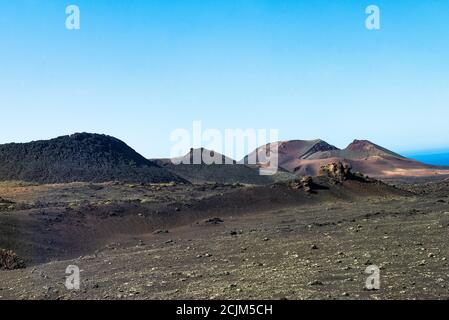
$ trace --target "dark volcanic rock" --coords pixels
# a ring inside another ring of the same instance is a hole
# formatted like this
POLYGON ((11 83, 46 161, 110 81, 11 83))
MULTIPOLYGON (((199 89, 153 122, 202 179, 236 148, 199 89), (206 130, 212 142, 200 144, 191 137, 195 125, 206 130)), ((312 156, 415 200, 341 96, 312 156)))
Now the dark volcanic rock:
POLYGON ((308 193, 312 191, 313 181, 312 177, 310 176, 304 176, 299 179, 293 180, 289 182, 288 183, 289 188, 294 189, 302 189, 306 192, 308 193))
POLYGON ((68 136, 64 136, 51 140, 17 144, 16 143, 0 145, 0 181, 11 180, 17 180, 41 183, 61 183, 78 181, 101 182, 109 181, 144 182, 153 182, 158 183, 174 181, 183 183, 185 180, 141 156, 123 142, 115 138, 105 135, 82 133, 78 133, 68 136))
POLYGON ((0 203, 5 204, 14 204, 14 202, 6 199, 3 199, 1 196, 0 198, 0 203))
POLYGON ((12 251, 8 250, 0 249, 0 270, 9 270, 20 269, 25 268, 25 263, 12 251))
POLYGON ((205 219, 203 223, 207 225, 207 224, 211 225, 215 225, 224 223, 224 221, 220 218, 211 218, 209 219, 205 219))

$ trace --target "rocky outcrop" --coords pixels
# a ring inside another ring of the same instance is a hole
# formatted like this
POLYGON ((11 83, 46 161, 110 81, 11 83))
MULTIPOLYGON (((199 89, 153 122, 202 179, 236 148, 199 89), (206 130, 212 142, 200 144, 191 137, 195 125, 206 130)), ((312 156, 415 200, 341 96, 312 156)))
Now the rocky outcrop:
POLYGON ((299 179, 293 180, 289 182, 289 187, 292 189, 298 190, 301 189, 308 193, 310 193, 312 190, 313 180, 311 176, 304 176, 299 179))
POLYGON ((18 257, 14 252, 10 250, 0 249, 0 270, 10 270, 21 269, 26 267, 25 262, 18 257))
POLYGON ((325 176, 329 178, 332 182, 337 183, 341 183, 347 180, 357 180, 363 182, 371 182, 369 183, 375 182, 380 183, 380 181, 376 179, 371 178, 359 172, 352 172, 351 166, 347 164, 340 162, 336 162, 321 166, 320 173, 321 176, 325 176))
POLYGON ((332 181, 340 183, 349 179, 353 176, 351 172, 351 168, 348 164, 344 164, 341 162, 335 162, 333 163, 321 166, 320 171, 320 175, 329 177, 332 181))

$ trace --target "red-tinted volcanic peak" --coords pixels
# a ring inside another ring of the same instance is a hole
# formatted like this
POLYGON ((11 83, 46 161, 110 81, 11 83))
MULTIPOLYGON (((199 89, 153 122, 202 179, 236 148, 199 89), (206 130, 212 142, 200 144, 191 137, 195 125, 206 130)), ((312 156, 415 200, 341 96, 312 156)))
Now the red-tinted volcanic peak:
POLYGON ((300 159, 307 159, 315 154, 319 154, 324 152, 333 151, 338 151, 339 149, 335 147, 320 139, 314 140, 301 140, 279 141, 271 143, 256 149, 245 158, 245 163, 248 159, 254 159, 257 154, 257 160, 265 159, 265 155, 269 150, 268 155, 272 152, 276 152, 276 148, 279 158, 279 165, 285 163, 289 161, 300 159))
POLYGON ((382 148, 381 147, 367 140, 358 140, 356 139, 350 144, 346 147, 346 150, 354 151, 358 151, 362 150, 367 151, 378 149, 382 148))
POLYGON ((275 150, 278 148, 278 164, 280 168, 296 175, 317 175, 321 166, 334 162, 341 162, 350 165, 354 170, 376 177, 400 175, 403 176, 419 176, 441 174, 449 174, 449 170, 442 168, 438 171, 432 166, 409 159, 371 142, 367 140, 354 140, 346 149, 341 150, 333 146, 322 140, 303 140, 281 141, 277 142, 258 148, 249 155, 253 159, 256 154, 259 160, 263 159, 266 149, 275 150))
POLYGON ((327 143, 326 141, 321 140, 317 140, 317 142, 303 155, 302 156, 303 159, 306 159, 316 154, 317 153, 321 153, 331 151, 336 151, 340 150, 336 147, 327 143))
POLYGON ((349 158, 355 158, 375 156, 383 156, 400 158, 404 158, 404 157, 396 153, 382 147, 371 142, 367 140, 355 140, 343 150, 344 155, 349 158))

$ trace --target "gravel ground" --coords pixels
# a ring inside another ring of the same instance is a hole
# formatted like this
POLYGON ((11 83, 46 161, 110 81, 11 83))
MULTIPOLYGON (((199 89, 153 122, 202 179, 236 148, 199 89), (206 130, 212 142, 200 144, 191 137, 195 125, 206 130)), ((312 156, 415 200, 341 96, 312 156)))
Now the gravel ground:
MULTIPOLYGON (((416 194, 400 195, 375 195, 339 200, 322 196, 316 201, 282 204, 246 209, 244 214, 227 205, 222 210, 192 217, 189 223, 175 224, 159 231, 135 232, 96 242, 97 248, 71 259, 55 258, 43 263, 32 263, 25 269, 0 272, 0 299, 447 299, 449 295, 448 241, 449 215, 448 183, 420 186, 432 192, 419 192, 420 185, 409 186, 416 194), (366 278, 365 270, 370 264, 380 267, 380 289, 371 291, 365 288, 366 278), (77 265, 80 270, 80 290, 68 290, 65 286, 68 265, 77 265)), ((225 192, 221 189, 208 192, 208 197, 225 192)), ((237 192, 246 192, 244 187, 237 192)))

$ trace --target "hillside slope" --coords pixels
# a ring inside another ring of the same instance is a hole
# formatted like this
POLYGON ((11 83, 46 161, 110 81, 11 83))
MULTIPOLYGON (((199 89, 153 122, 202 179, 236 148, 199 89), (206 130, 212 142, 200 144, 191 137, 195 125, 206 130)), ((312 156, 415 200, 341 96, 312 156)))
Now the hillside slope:
POLYGON ((95 182, 114 181, 114 180, 132 182, 168 182, 172 181, 181 182, 185 180, 144 158, 123 142, 115 138, 104 135, 84 133, 78 133, 68 136, 64 136, 49 140, 26 143, 15 143, 0 145, 0 181, 11 180, 16 180, 40 183, 59 183, 79 181, 95 182))

